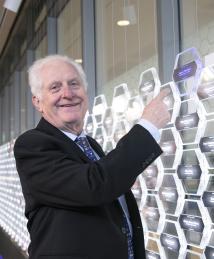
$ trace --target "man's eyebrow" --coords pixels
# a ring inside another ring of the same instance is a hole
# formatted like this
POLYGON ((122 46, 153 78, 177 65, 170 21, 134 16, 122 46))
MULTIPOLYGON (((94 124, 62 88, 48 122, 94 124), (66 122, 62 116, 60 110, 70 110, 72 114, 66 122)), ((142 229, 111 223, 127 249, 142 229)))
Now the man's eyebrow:
POLYGON ((60 83, 62 81, 56 80, 52 81, 48 84, 48 87, 50 87, 54 84, 56 83, 60 83))

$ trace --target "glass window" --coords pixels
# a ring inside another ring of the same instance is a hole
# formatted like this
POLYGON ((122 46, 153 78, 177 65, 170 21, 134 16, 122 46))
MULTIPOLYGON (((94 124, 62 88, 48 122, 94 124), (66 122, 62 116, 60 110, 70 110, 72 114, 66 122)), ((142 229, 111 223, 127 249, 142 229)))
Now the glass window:
POLYGON ((21 133, 25 131, 26 131, 27 127, 27 70, 26 65, 24 65, 21 70, 20 72, 20 76, 21 94, 20 96, 21 100, 20 99, 21 108, 20 121, 21 133))
POLYGON ((202 57, 213 52, 214 52, 214 0, 187 0, 189 1, 181 0, 181 11, 182 45, 182 49, 186 49, 194 46, 197 48, 202 57))
POLYGON ((143 0, 96 0, 96 48, 97 76, 98 94, 105 94, 109 102, 112 97, 114 87, 119 84, 123 83, 127 83, 129 88, 134 92, 137 91, 137 87, 140 73, 145 70, 153 66, 158 67, 156 19, 156 1, 154 0, 149 1, 143 0))
POLYGON ((68 3, 60 14, 57 19, 57 39, 58 53, 67 55, 71 57, 77 61, 77 62, 82 63, 82 38, 81 33, 82 35, 81 22, 81 1, 77 0, 73 0, 68 3))

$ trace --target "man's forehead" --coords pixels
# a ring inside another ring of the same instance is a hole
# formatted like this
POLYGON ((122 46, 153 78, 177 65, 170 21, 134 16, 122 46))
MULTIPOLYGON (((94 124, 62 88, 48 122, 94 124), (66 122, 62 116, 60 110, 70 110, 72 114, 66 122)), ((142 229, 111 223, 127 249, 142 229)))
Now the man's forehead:
POLYGON ((55 61, 49 62, 43 65, 42 69, 41 70, 42 76, 44 79, 48 79, 50 77, 51 80, 69 77, 80 78, 79 74, 75 67, 73 65, 61 60, 57 60, 55 61))

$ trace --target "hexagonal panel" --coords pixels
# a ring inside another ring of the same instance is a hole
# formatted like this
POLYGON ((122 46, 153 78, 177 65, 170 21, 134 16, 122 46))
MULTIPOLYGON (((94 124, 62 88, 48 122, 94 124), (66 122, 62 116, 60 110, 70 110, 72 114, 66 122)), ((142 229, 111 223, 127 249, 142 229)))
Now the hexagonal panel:
POLYGON ((214 169, 214 120, 212 119, 205 122, 205 128, 203 136, 200 140, 199 146, 201 151, 204 158, 204 160, 208 169, 214 169))
POLYGON ((159 199, 158 197, 154 195, 148 194, 146 198, 146 201, 144 205, 140 211, 141 216, 145 227, 146 227, 147 231, 154 232, 161 232, 161 231, 163 227, 163 221, 165 217, 165 214, 159 199))
POLYGON ((180 227, 178 222, 175 222, 170 220, 166 220, 165 223, 165 225, 163 231, 160 236, 160 240, 161 244, 164 249, 165 253, 165 258, 170 259, 175 259, 177 258, 182 259, 184 258, 184 254, 186 250, 187 246, 184 234, 180 227))
POLYGON ((125 84, 121 84, 115 87, 114 90, 112 102, 112 108, 114 112, 117 117, 123 117, 124 115, 124 113, 127 108, 129 99, 130 99, 130 92, 129 92, 127 84, 123 83, 125 84))
POLYGON ((87 135, 92 137, 95 129, 95 125, 94 116, 95 115, 87 113, 85 119, 84 126, 84 130, 86 134, 87 135))
POLYGON ((197 144, 199 141, 203 132, 205 118, 200 106, 199 106, 197 101, 194 99, 190 99, 187 101, 183 101, 180 108, 179 115, 176 119, 175 124, 176 128, 178 131, 182 140, 183 144, 197 144))
POLYGON ((177 54, 174 67, 173 76, 173 80, 177 87, 178 93, 179 91, 180 96, 192 96, 197 90, 197 82, 201 72, 201 70, 203 66, 202 61, 198 52, 195 48, 190 48, 178 54, 177 54))
POLYGON ((103 123, 104 115, 106 108, 107 110, 107 105, 106 100, 104 95, 99 95, 94 98, 94 102, 93 104, 92 111, 94 116, 95 122, 99 125, 103 123))
POLYGON ((129 131, 130 127, 125 119, 121 119, 121 120, 116 121, 113 128, 113 139, 116 144, 128 131, 129 131))
POLYGON ((164 99, 164 101, 167 106, 171 116, 170 121, 168 124, 174 123, 176 118, 178 115, 180 108, 181 100, 178 92, 174 83, 175 82, 169 82, 161 86, 160 90, 168 89, 169 90, 169 94, 164 99))
POLYGON ((144 106, 148 104, 159 92, 161 83, 160 82, 158 74, 155 68, 153 67, 141 73, 139 83, 139 94, 144 106))
POLYGON ((191 245, 195 245, 199 247, 204 248, 204 247, 208 241, 209 236, 208 235, 209 232, 211 227, 209 223, 209 218, 206 210, 205 209, 201 200, 186 200, 184 206, 182 213, 179 218, 179 221, 180 225, 184 232, 186 239, 187 243, 191 245))
POLYGON ((148 190, 157 190, 159 187, 162 181, 163 173, 162 174, 160 169, 161 165, 160 160, 158 157, 155 162, 150 165, 143 171, 141 175, 143 180, 144 180, 146 186, 148 190))
POLYGON ((178 176, 174 173, 165 173, 163 177, 163 181, 159 190, 159 196, 166 214, 169 214, 177 216, 181 211, 184 201, 185 194, 184 193, 182 189, 181 184, 177 177, 178 176))
POLYGON ((103 119, 103 125, 105 129, 106 134, 108 137, 112 136, 113 132, 113 126, 115 122, 115 118, 114 113, 112 107, 107 107, 109 108, 106 108, 103 119))
POLYGON ((103 126, 99 126, 95 128, 94 132, 93 137, 99 144, 103 149, 104 142, 106 137, 105 131, 103 126))
POLYGON ((163 151, 163 153, 160 157, 160 158, 162 162, 164 170, 165 169, 175 169, 180 161, 182 154, 182 143, 179 136, 177 131, 173 128, 169 128, 167 129, 163 129, 161 132, 160 146, 163 151))
POLYGON ((196 194, 201 195, 206 185, 206 181, 205 179, 207 176, 207 172, 204 170, 202 170, 203 167, 203 163, 201 166, 201 152, 197 149, 190 149, 188 150, 184 150, 183 153, 182 157, 181 162, 177 169, 177 174, 183 185, 183 186, 185 193, 192 194, 196 194))

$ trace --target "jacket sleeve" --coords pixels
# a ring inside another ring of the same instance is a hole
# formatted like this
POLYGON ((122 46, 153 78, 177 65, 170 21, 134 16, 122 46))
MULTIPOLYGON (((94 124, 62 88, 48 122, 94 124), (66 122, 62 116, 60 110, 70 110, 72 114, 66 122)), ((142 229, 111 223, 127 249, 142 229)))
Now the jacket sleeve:
POLYGON ((82 162, 74 151, 72 155, 67 153, 60 147, 57 140, 53 137, 35 130, 30 131, 20 136, 15 143, 14 152, 17 169, 21 180, 24 196, 28 195, 33 201, 43 205, 58 207, 62 208, 75 206, 79 207, 88 206, 98 206, 112 201, 130 189, 138 175, 162 153, 161 149, 149 132, 139 125, 135 125, 118 143, 115 149, 111 151, 108 155, 95 162, 82 162))

